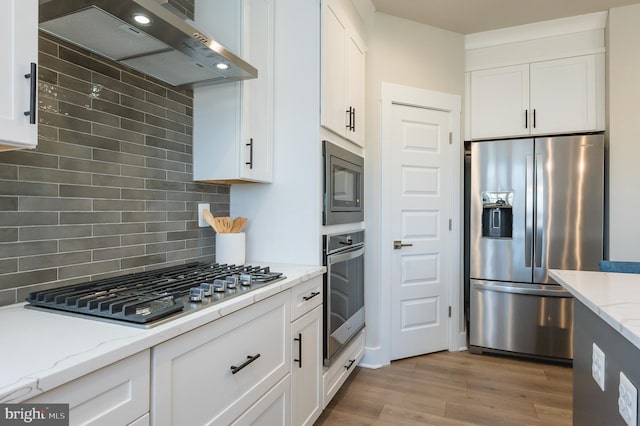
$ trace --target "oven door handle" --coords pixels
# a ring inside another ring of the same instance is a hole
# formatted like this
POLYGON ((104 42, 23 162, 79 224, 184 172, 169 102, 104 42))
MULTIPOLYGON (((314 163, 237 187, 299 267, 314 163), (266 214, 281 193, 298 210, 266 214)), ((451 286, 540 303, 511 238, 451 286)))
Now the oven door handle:
POLYGON ((363 255, 364 255, 364 247, 360 247, 354 250, 345 251, 335 254, 331 254, 327 256, 327 265, 330 265, 354 259, 363 255))

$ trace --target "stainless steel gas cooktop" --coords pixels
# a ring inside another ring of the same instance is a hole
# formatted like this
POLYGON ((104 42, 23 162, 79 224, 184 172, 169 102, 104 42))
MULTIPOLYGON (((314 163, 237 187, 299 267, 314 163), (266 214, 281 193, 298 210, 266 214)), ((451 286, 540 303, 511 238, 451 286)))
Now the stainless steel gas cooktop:
POLYGON ((117 321, 124 324, 150 327, 262 287, 268 284, 285 278, 282 273, 270 271, 269 267, 245 265, 239 266, 201 263, 182 265, 110 278, 30 293, 26 299, 28 308, 40 308, 70 314, 117 321))

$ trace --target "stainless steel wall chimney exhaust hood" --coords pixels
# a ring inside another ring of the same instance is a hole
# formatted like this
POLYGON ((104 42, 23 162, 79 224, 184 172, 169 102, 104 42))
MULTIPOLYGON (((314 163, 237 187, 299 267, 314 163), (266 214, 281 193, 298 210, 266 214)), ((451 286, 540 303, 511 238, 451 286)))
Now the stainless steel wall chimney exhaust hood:
POLYGON ((161 4, 167 2, 160 0, 40 0, 39 17, 39 28, 45 32, 175 86, 198 86, 231 82, 257 77, 258 70, 196 28, 193 22, 183 19, 161 4))

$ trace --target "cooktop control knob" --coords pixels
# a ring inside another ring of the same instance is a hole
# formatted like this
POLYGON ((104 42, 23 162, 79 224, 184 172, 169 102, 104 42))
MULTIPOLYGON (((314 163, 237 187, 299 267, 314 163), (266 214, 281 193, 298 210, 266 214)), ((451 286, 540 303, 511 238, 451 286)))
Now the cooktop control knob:
POLYGON ((240 280, 241 285, 246 286, 251 286, 252 282, 252 276, 249 274, 240 274, 239 280, 240 280))
POLYGON ((204 292, 204 296, 208 297, 212 296, 212 295, 214 291, 214 284, 212 283, 205 283, 207 282, 200 284, 200 288, 203 289, 204 292))
POLYGON ((229 289, 233 289, 237 287, 238 281, 238 277, 236 276, 227 276, 225 282, 226 280, 226 287, 229 289))
POLYGON ((191 302, 202 302, 203 298, 205 297, 204 293, 204 289, 203 289, 199 287, 195 287, 190 289, 190 291, 189 298, 191 302))
POLYGON ((215 279, 213 284, 214 290, 214 292, 224 293, 226 289, 226 282, 223 280, 219 279, 215 279))

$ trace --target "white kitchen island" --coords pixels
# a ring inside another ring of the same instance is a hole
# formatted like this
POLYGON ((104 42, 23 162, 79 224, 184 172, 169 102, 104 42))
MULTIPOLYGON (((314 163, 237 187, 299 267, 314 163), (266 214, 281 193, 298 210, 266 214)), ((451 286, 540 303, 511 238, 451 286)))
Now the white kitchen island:
POLYGON ((573 415, 573 425, 614 425, 637 424, 638 395, 629 394, 626 389, 622 391, 623 409, 626 419, 620 413, 618 400, 620 399, 620 383, 625 381, 622 374, 637 390, 640 386, 640 274, 630 274, 603 272, 556 270, 551 270, 549 275, 570 292, 575 298, 574 308, 573 415), (594 379, 593 375, 601 377, 602 388, 594 379), (592 369, 594 358, 596 363, 595 374, 592 369), (600 353, 604 354, 604 367, 602 363, 600 353))

